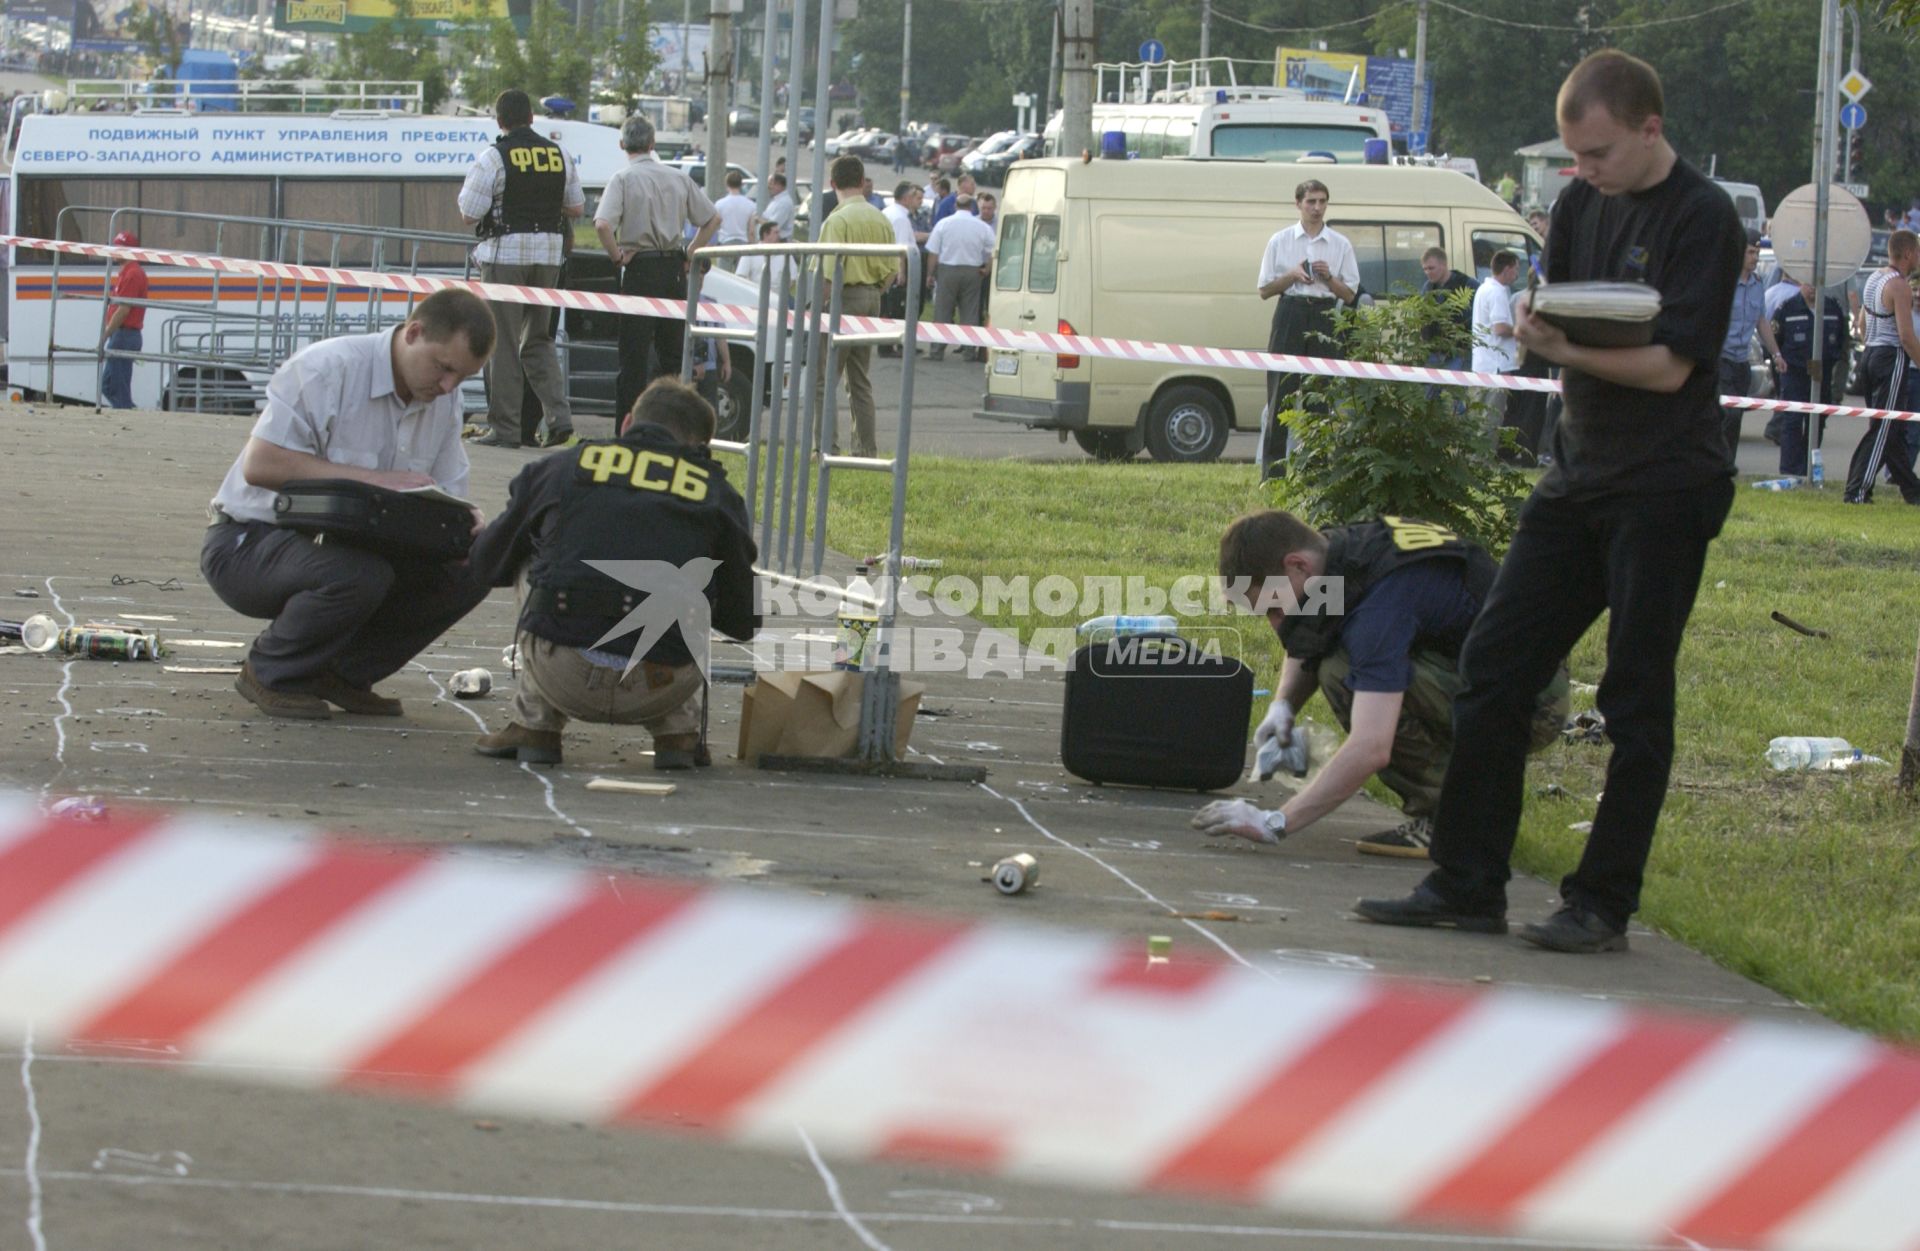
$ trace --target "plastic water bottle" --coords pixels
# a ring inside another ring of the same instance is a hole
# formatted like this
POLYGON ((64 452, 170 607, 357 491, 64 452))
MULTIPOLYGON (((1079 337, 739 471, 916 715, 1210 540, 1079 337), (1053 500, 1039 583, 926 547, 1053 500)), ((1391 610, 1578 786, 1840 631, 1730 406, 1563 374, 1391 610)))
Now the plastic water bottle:
POLYGON ((1783 477, 1774 479, 1758 480, 1752 484, 1753 488, 1773 491, 1783 491, 1795 489, 1800 486, 1802 480, 1798 477, 1783 477))
POLYGON ((1809 452, 1809 480, 1811 485, 1817 488, 1824 487, 1824 470, 1822 452, 1820 448, 1816 447, 1809 452))
POLYGON ((1828 770, 1861 760, 1863 753, 1841 738, 1825 737, 1785 736, 1772 739, 1766 753, 1767 760, 1776 771, 1801 770, 1828 770))
POLYGON ((1110 614, 1083 621, 1077 628, 1078 637, 1090 641, 1098 641, 1123 635, 1177 633, 1178 618, 1168 615, 1139 616, 1110 614))

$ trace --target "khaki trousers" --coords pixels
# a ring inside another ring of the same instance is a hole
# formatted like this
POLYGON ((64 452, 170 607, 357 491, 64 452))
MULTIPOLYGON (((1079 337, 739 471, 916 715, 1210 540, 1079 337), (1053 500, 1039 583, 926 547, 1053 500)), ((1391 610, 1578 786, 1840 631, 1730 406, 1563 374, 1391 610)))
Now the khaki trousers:
MULTIPOLYGON (((546 427, 550 434, 572 431, 572 416, 566 378, 562 373, 552 335, 553 310, 545 307, 498 301, 490 305, 496 329, 496 347, 485 368, 490 424, 495 438, 518 446, 522 441, 522 412, 526 387, 530 384, 544 411, 546 427)), ((510 265, 489 263, 481 269, 484 282, 551 288, 558 284, 560 267, 544 265, 510 265)))
POLYGON ((521 667, 511 715, 514 722, 532 730, 562 731, 570 718, 605 725, 642 725, 655 737, 699 732, 698 699, 703 682, 698 668, 691 663, 679 666, 641 662, 630 671, 594 665, 573 646, 554 643, 523 631, 517 635, 521 667))
MULTIPOLYGON (((846 384, 852 431, 852 456, 876 457, 875 412, 870 372, 873 349, 871 344, 839 348, 842 373, 846 384)), ((879 317, 881 308, 881 290, 879 286, 844 285, 842 292, 842 312, 844 316, 879 317)), ((825 367, 822 363, 819 404, 824 408, 825 367)), ((839 451, 836 428, 832 450, 836 455, 839 451)))

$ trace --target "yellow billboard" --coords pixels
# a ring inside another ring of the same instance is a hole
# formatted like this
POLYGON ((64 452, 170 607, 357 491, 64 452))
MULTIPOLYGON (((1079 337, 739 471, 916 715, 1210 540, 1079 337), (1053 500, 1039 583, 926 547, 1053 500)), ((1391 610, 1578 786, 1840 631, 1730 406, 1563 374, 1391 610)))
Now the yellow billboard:
POLYGON ((509 17, 524 30, 533 0, 414 0, 409 4, 386 0, 276 0, 275 23, 277 29, 333 33, 366 31, 382 21, 399 20, 401 7, 409 10, 408 22, 435 34, 446 34, 457 26, 509 17))
POLYGON ((1344 97, 1351 82, 1356 93, 1366 90, 1369 58, 1364 55, 1337 53, 1315 50, 1281 47, 1276 50, 1276 85, 1344 97))

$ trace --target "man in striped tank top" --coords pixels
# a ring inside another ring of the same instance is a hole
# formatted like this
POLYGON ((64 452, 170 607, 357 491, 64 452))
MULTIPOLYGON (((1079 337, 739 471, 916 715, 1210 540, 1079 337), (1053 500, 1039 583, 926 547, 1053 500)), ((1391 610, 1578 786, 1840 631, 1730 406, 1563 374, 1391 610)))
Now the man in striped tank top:
MULTIPOLYGON (((1908 276, 1920 263, 1920 236, 1909 230, 1895 230, 1889 240, 1887 265, 1868 276, 1862 298, 1866 332, 1862 376, 1866 407, 1884 409, 1912 409, 1908 393, 1914 382, 1915 361, 1920 360, 1920 341, 1914 325, 1914 298, 1908 276)), ((1895 482, 1907 504, 1920 504, 1920 478, 1914 473, 1913 441, 1917 433, 1912 422, 1870 418, 1867 431, 1852 455, 1843 500, 1848 503, 1871 503, 1873 487, 1882 470, 1895 482)))

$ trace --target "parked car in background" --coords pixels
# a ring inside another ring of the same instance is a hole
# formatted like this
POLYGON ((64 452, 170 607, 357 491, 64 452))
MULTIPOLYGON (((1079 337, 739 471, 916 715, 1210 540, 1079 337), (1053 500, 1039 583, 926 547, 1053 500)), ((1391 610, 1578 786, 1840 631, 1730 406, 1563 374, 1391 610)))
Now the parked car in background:
POLYGON ((757 136, 759 132, 760 109, 756 108, 734 108, 728 112, 728 125, 730 134, 748 136, 757 136))
POLYGON ((877 130, 866 131, 858 140, 842 147, 843 153, 855 155, 867 163, 891 166, 898 137, 888 132, 877 130))
MULTIPOLYGON (((802 107, 799 111, 800 142, 811 145, 815 136, 815 125, 814 110, 809 107, 802 107)), ((782 110, 771 128, 771 138, 785 140, 790 136, 786 112, 782 110)))
MULTIPOLYGON (((704 157, 684 156, 675 159, 662 162, 685 172, 704 190, 706 186, 706 161, 704 157)), ((738 172, 742 174, 744 182, 743 193, 753 197, 757 188, 757 176, 751 171, 736 163, 728 162, 728 172, 738 172)))
POLYGON ((947 132, 926 135, 923 145, 923 164, 929 168, 937 168, 939 160, 944 156, 960 151, 973 142, 969 137, 947 132))
POLYGON ((963 139, 961 143, 950 149, 942 152, 935 160, 934 167, 939 173, 954 174, 961 170, 963 161, 976 150, 981 141, 977 139, 963 139))
POLYGON ((825 140, 824 145, 827 156, 831 158, 842 154, 850 144, 854 143, 871 132, 865 128, 854 128, 842 132, 825 140))
POLYGON ((1042 154, 1044 143, 1043 138, 1037 131, 1015 134, 1011 140, 990 150, 986 144, 962 161, 962 170, 973 175, 977 183, 994 186, 1003 185, 1009 167, 1017 161, 1034 158, 1042 154))

